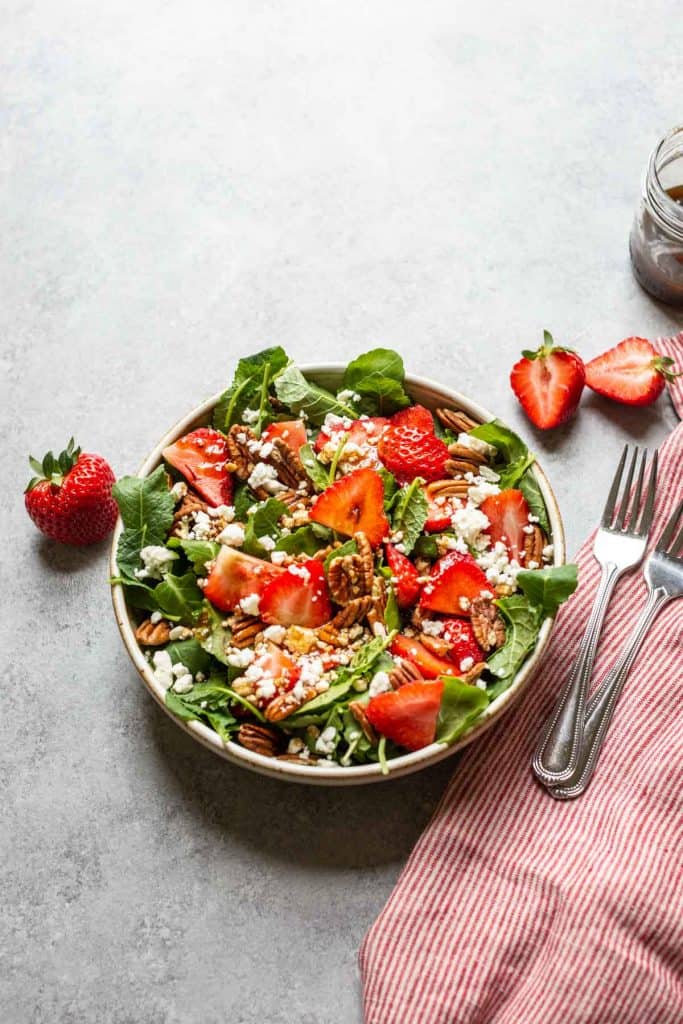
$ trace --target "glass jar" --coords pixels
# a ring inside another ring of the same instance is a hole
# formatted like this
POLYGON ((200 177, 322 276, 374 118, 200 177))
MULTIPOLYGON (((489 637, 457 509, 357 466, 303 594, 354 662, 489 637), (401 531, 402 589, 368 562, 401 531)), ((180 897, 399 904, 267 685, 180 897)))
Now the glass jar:
POLYGON ((643 182, 641 198, 634 220, 630 238, 630 254, 634 273, 641 286, 662 302, 683 308, 683 125, 672 130, 660 141, 651 154, 643 182))

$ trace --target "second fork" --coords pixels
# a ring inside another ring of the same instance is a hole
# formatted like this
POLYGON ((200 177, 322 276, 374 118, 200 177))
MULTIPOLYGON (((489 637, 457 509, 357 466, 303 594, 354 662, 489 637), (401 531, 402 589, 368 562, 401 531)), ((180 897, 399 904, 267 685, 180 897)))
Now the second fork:
POLYGON ((581 747, 587 691, 607 608, 616 583, 623 574, 636 568, 642 561, 653 516, 657 467, 657 453, 652 457, 643 499, 647 462, 647 450, 642 453, 633 495, 630 494, 638 463, 638 447, 634 449, 624 481, 624 473, 630 448, 626 444, 617 468, 594 543, 594 556, 601 566, 601 577, 590 615, 571 674, 551 716, 532 762, 533 770, 538 780, 551 787, 571 779, 576 769, 581 747))

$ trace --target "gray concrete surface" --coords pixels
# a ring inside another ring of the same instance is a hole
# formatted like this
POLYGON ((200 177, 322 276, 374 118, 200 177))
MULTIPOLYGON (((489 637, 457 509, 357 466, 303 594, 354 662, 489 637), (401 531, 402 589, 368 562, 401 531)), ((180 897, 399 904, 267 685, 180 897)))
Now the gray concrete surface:
POLYGON ((508 388, 506 373, 521 347, 536 345, 545 326, 589 356, 627 335, 671 332, 682 322, 638 291, 627 263, 627 234, 644 162, 657 135, 682 118, 680 56, 670 32, 680 12, 675 0, 570 4, 427 2, 131 2, 6 0, 0 7, 2 105, 0 275, 2 359, 3 711, 0 721, 2 781, 0 1019, 6 1024, 344 1024, 360 1020, 356 951, 454 769, 453 763, 379 788, 337 791, 289 787, 231 768, 188 740, 150 701, 125 657, 110 611, 105 548, 72 552, 43 541, 24 515, 25 454, 63 445, 71 434, 128 473, 178 415, 224 384, 238 355, 279 341, 298 359, 340 358, 379 343, 398 347, 411 369, 460 387, 519 428, 540 453, 565 511, 570 550, 589 529, 623 440, 657 443, 674 420, 665 401, 644 412, 620 410, 585 396, 580 418, 552 437, 538 437, 524 420, 508 388))

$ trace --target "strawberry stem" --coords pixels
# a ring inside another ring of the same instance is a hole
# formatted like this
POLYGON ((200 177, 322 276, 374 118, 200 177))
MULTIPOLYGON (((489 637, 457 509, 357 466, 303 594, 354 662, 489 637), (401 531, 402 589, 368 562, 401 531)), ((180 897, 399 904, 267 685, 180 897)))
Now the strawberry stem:
POLYGON ((46 480, 56 487, 61 487, 66 476, 75 465, 81 453, 81 448, 76 446, 73 436, 69 441, 66 447, 56 458, 52 451, 48 451, 41 462, 29 455, 29 464, 36 475, 32 477, 25 490, 25 494, 31 491, 37 484, 46 480))
POLYGON ((552 334, 547 330, 543 330, 543 336, 544 340, 542 345, 536 350, 522 350, 523 357, 530 360, 544 359, 556 352, 566 352, 573 353, 574 350, 565 346, 561 346, 555 345, 552 334))
POLYGON ((683 376, 683 371, 676 371, 674 368, 674 361, 672 357, 658 355, 650 364, 652 368, 663 376, 666 381, 673 382, 678 377, 683 376))

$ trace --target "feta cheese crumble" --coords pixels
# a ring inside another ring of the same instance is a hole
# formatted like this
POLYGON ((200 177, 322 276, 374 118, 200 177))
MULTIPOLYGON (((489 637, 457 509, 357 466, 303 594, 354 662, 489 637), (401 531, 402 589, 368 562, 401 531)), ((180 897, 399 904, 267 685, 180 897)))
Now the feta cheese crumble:
POLYGON ((164 546, 150 545, 141 549, 140 556, 143 563, 143 567, 135 570, 135 576, 139 579, 147 578, 161 580, 165 574, 169 572, 172 564, 178 556, 164 546))
POLYGON ((219 542, 228 546, 237 547, 241 546, 244 542, 245 538, 245 532, 243 527, 237 523, 228 523, 217 537, 219 542))
POLYGON ((256 616, 259 612, 259 608, 260 598, 258 594, 252 593, 241 599, 239 605, 244 614, 256 616))
POLYGON ((378 671, 373 677, 370 683, 368 692, 371 698, 379 694, 389 691, 393 689, 387 672, 383 671, 378 671))
POLYGON ((256 490, 262 487, 271 494, 275 494, 287 489, 285 485, 278 480, 276 468, 260 460, 255 466, 248 479, 247 483, 252 490, 256 490))

